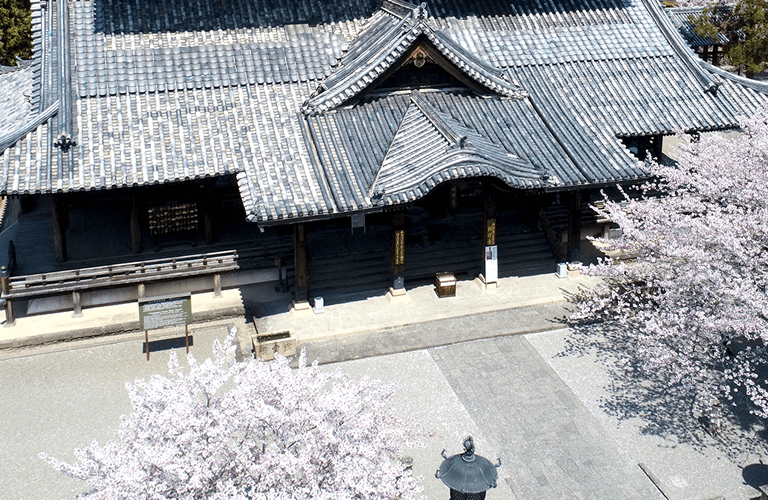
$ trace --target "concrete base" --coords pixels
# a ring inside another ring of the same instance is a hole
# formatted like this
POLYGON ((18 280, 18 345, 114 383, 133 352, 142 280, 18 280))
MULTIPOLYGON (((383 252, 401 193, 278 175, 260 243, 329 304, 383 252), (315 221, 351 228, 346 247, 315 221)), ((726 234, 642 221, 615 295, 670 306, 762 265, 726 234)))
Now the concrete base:
POLYGON ((481 273, 474 281, 478 286, 481 290, 488 291, 494 291, 500 286, 498 281, 494 282, 486 282, 485 278, 481 273))
POLYGON ((410 303, 411 299, 407 292, 405 288, 397 289, 390 288, 386 295, 389 303, 410 303))
POLYGON ((294 301, 290 311, 290 316, 293 318, 311 318, 315 316, 314 312, 308 301, 304 301, 298 302, 294 301))

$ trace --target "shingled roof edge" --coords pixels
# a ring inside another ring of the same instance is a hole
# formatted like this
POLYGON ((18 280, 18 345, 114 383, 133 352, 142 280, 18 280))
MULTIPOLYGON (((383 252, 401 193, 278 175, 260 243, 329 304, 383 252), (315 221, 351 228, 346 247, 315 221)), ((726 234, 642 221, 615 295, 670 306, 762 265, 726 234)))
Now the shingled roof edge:
MULTIPOLYGON (((699 47, 726 43, 729 40, 723 35, 719 33, 715 40, 708 36, 703 37, 695 32, 694 27, 689 20, 691 16, 702 16, 705 7, 701 6, 694 6, 692 7, 665 7, 664 10, 667 15, 686 41, 690 47, 699 47)), ((735 4, 726 4, 717 8, 727 8, 732 9, 735 4)))
POLYGON ((0 155, 40 126, 52 118, 58 115, 60 111, 60 98, 51 104, 47 104, 46 97, 45 79, 49 62, 46 57, 46 52, 49 48, 45 42, 46 23, 50 23, 51 16, 53 15, 51 7, 47 2, 33 2, 32 8, 33 14, 32 32, 33 44, 33 57, 29 60, 18 60, 18 67, 2 67, 7 70, 19 71, 24 69, 31 68, 33 72, 32 91, 30 98, 33 113, 38 110, 36 114, 21 125, 17 129, 0 136, 0 155))

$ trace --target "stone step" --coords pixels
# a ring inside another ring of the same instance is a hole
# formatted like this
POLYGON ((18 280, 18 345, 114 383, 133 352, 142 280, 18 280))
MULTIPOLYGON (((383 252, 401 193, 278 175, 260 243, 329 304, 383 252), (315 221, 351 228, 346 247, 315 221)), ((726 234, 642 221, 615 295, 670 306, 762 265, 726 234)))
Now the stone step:
MULTIPOLYGON (((311 286, 313 294, 344 290, 360 290, 368 288, 385 288, 390 285, 392 277, 389 268, 389 251, 378 250, 321 259, 313 258, 311 262, 311 286)), ((462 278, 477 275, 483 271, 482 249, 479 239, 447 243, 443 242, 431 243, 426 247, 414 245, 408 247, 408 266, 405 272, 406 283, 432 282, 436 272, 449 271, 456 273, 462 278)), ((543 233, 522 233, 517 235, 506 235, 499 238, 499 276, 525 275, 554 270, 555 260, 543 233)))

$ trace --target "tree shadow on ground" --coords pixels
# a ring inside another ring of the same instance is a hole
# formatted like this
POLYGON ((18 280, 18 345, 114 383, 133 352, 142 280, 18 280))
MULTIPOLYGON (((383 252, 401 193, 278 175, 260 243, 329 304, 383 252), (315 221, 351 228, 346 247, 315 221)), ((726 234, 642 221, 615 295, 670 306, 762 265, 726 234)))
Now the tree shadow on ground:
POLYGON ((606 413, 620 420, 634 419, 640 422, 639 429, 644 434, 670 438, 681 444, 685 443, 700 451, 715 446, 737 464, 749 463, 757 456, 765 456, 768 450, 765 420, 750 413, 750 405, 742 390, 736 393, 732 401, 720 401, 721 425, 714 427, 709 415, 701 411, 694 394, 680 385, 671 385, 662 373, 650 373, 643 369, 641 355, 635 347, 634 340, 617 321, 594 324, 574 326, 566 339, 564 351, 559 356, 587 355, 595 357, 611 378, 611 385, 606 388, 608 395, 602 398, 600 405, 606 413))

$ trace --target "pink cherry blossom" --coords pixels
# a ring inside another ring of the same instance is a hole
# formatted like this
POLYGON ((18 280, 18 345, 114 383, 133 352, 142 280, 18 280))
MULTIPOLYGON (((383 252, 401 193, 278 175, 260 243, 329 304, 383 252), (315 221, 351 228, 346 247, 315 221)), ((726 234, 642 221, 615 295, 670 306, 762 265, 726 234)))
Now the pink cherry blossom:
POLYGON ((339 372, 319 370, 316 362, 307 367, 304 350, 300 355, 297 369, 292 369, 285 357, 270 363, 254 360, 239 363, 234 361, 232 344, 235 334, 234 328, 223 345, 214 342, 214 358, 199 364, 192 355, 188 355, 189 370, 182 369, 174 353, 170 356, 168 377, 160 375, 126 384, 133 408, 116 432, 119 439, 102 446, 94 442, 87 448, 74 451, 79 463, 71 466, 41 452, 41 457, 66 475, 87 481, 92 489, 79 498, 119 500, 209 499, 320 500, 371 499, 416 499, 421 488, 403 457, 404 450, 421 445, 420 438, 424 436, 411 422, 399 420, 392 412, 394 387, 366 378, 354 380, 339 372))
POLYGON ((622 259, 606 259, 583 269, 586 273, 604 278, 601 284, 584 296, 573 319, 579 321, 616 320, 637 339, 633 348, 646 370, 665 374, 670 383, 684 387, 711 406, 722 398, 732 399, 732 391, 744 391, 753 405, 751 411, 759 416, 768 417, 768 383, 755 374, 767 359, 765 345, 768 335, 768 129, 764 113, 742 123, 742 135, 736 138, 714 134, 683 145, 679 164, 672 166, 651 162, 646 167, 656 181, 644 185, 644 196, 638 199, 627 198, 618 202, 606 199, 603 213, 621 227, 623 234, 619 239, 597 241, 622 255, 622 259))

